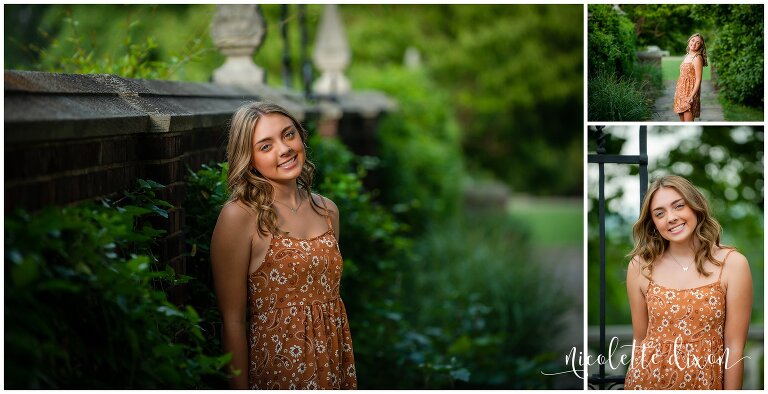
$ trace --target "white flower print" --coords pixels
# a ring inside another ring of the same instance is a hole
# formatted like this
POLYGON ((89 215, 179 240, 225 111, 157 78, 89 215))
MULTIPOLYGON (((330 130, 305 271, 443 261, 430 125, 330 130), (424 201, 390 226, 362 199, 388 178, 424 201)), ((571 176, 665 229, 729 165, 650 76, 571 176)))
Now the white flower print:
POLYGON ((677 326, 678 326, 679 329, 685 329, 687 326, 687 322, 684 320, 680 320, 677 326))
POLYGON ((325 274, 322 274, 320 278, 320 284, 324 286, 327 284, 327 278, 325 274))
POLYGON ((282 275, 278 278, 277 282, 281 285, 283 285, 287 283, 287 277, 282 275))
POLYGON ((659 294, 661 290, 659 287, 654 287, 653 292, 655 294, 659 294))
POLYGON ((303 292, 307 292, 308 290, 308 286, 309 285, 305 284, 301 286, 300 291, 303 292))
POLYGON ((690 374, 686 373, 684 376, 685 383, 686 382, 691 382, 692 378, 690 374))
POLYGON ((258 316, 260 317, 258 317, 261 322, 264 323, 267 321, 267 314, 265 313, 263 313, 258 316))
POLYGON ((279 339, 278 335, 274 334, 273 334, 271 338, 273 342, 278 342, 279 340, 279 339))
POLYGON ((282 350, 282 342, 277 342, 275 348, 275 353, 280 353, 282 350))
POLYGON ((298 312, 298 309, 295 305, 290 308, 290 315, 292 316, 296 316, 298 312))
POLYGON ((293 244, 291 240, 289 239, 284 238, 282 241, 283 246, 287 247, 291 247, 293 244))
POLYGON ((262 305, 263 307, 264 300, 261 298, 257 298, 255 302, 255 306, 257 309, 261 309, 262 305))
POLYGON ((715 318, 720 318, 722 315, 722 310, 719 309, 715 311, 715 318))
POLYGON ((306 241, 300 241, 300 245, 305 251, 309 252, 310 250, 310 244, 306 241))
POLYGON ((290 348, 290 355, 295 358, 297 358, 302 354, 302 350, 300 346, 296 345, 295 345, 290 348))
POLYGON ((665 317, 661 322, 661 326, 664 327, 668 326, 669 322, 665 317))
POLYGON ((319 258, 316 256, 312 256, 312 262, 311 266, 313 267, 317 267, 319 264, 319 258))
POLYGON ((280 276, 280 273, 276 270, 278 269, 272 269, 272 270, 270 273, 270 280, 275 281, 277 281, 280 276))
POLYGON ((348 352, 352 350, 351 345, 348 343, 344 343, 343 346, 343 350, 344 352, 348 352))
POLYGON ((711 296, 709 299, 709 303, 711 306, 715 306, 718 302, 717 298, 715 296, 711 296))
POLYGON ((317 390, 318 387, 316 382, 317 381, 313 380, 308 383, 307 388, 309 390, 317 390))
POLYGON ((347 369, 347 375, 351 377, 351 376, 355 376, 355 369, 354 365, 349 365, 347 369))
POLYGON ((310 273, 308 276, 307 274, 306 282, 311 285, 313 283, 314 279, 312 275, 310 273))
POLYGON ((675 313, 679 312, 680 310, 680 306, 676 304, 675 304, 670 307, 670 312, 675 313))
POLYGON ((675 298, 675 294, 676 295, 674 291, 672 291, 670 290, 666 292, 666 298, 670 300, 675 298))
POLYGON ((316 349, 317 353, 324 353, 325 351, 325 345, 321 343, 317 343, 316 345, 316 349))
POLYGON ((303 362, 298 365, 297 370, 298 373, 303 374, 307 369, 307 365, 303 362))
POLYGON ((284 320, 284 324, 286 324, 286 325, 290 324, 291 320, 291 316, 287 316, 284 320))

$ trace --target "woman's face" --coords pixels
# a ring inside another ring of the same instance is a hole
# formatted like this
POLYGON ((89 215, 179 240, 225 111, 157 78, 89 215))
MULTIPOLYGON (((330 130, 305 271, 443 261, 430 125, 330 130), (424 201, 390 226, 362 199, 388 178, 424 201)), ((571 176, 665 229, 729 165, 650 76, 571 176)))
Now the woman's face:
POLYGON ((695 36, 689 40, 689 47, 690 51, 694 52, 698 52, 701 48, 703 44, 703 40, 699 36, 695 36))
POLYGON ((275 182, 284 182, 296 179, 301 173, 305 159, 305 151, 303 142, 297 129, 289 118, 279 113, 273 113, 262 116, 257 122, 252 139, 252 156, 251 165, 264 177, 275 182))
POLYGON ((692 235, 698 223, 696 214, 688 205, 678 191, 670 187, 662 187, 654 193, 650 203, 651 216, 658 232, 664 239, 675 243, 688 241, 692 235))

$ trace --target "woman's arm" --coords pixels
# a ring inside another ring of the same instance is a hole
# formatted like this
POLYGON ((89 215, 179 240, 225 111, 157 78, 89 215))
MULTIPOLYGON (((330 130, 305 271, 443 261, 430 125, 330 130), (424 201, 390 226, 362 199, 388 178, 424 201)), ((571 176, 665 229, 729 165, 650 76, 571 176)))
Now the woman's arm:
POLYGON ((692 60, 695 73, 695 84, 693 89, 689 98, 689 103, 693 103, 693 97, 700 93, 700 89, 702 80, 703 65, 703 61, 701 56, 697 56, 692 60))
POLYGON ((236 203, 229 203, 222 208, 211 241, 211 260, 216 294, 223 321, 223 345, 224 351, 232 354, 229 372, 234 373, 239 370, 239 375, 231 377, 230 387, 234 389, 248 389, 248 348, 246 334, 247 277, 250 260, 252 230, 251 232, 252 220, 248 212, 236 203))
POLYGON ((728 354, 726 361, 724 377, 724 389, 729 390, 741 389, 743 381, 744 363, 742 359, 749 325, 753 299, 753 292, 751 275, 748 262, 741 253, 732 253, 725 266, 726 300, 726 313, 724 337, 724 344, 728 354))
POLYGON ((648 286, 643 286, 647 281, 641 273, 641 267, 640 258, 635 255, 629 263, 627 271, 627 290, 630 307, 633 331, 633 339, 636 341, 635 346, 639 346, 639 342, 645 338, 647 332, 648 320, 647 306, 643 289, 648 286))

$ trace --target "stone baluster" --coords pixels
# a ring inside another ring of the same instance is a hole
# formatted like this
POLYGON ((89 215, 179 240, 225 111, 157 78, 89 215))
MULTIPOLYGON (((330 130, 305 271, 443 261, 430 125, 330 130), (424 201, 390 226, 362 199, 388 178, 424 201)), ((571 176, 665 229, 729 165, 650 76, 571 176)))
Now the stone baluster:
POLYGON ((264 70, 253 63, 252 56, 262 43, 266 32, 264 20, 261 15, 258 5, 252 4, 237 4, 233 5, 217 5, 217 10, 211 26, 211 34, 214 44, 227 58, 224 64, 213 72, 213 82, 218 84, 252 88, 264 84, 265 76, 264 70))
POLYGON ((331 4, 326 5, 321 19, 313 54, 313 59, 316 66, 321 72, 321 77, 313 84, 313 92, 319 96, 333 96, 344 95, 350 91, 350 83, 343 73, 351 61, 351 54, 337 5, 331 4))

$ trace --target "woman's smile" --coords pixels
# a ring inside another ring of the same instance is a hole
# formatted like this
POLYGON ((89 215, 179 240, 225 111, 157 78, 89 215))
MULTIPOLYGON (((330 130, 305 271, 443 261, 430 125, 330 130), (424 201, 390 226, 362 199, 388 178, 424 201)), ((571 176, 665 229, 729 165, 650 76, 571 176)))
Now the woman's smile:
POLYGON ((297 155, 294 155, 292 158, 285 162, 277 166, 283 169, 288 169, 286 170, 292 169, 296 166, 297 160, 297 155))

